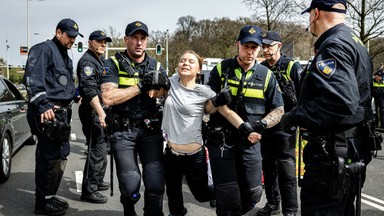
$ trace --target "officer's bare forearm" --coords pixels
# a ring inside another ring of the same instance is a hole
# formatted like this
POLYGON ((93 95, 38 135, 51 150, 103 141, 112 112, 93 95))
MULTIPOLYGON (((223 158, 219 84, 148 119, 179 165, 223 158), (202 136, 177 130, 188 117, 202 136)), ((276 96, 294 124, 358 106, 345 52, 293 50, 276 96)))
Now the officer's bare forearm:
POLYGON ((218 109, 219 113, 227 119, 231 124, 237 128, 244 122, 242 118, 239 116, 232 110, 227 106, 225 105, 223 106, 219 106, 218 109))
POLYGON ((101 105, 99 98, 99 96, 95 95, 97 96, 94 96, 90 102, 91 105, 99 117, 100 116, 105 116, 105 113, 103 107, 101 105))
POLYGON ((101 89, 102 97, 103 104, 109 107, 114 105, 121 104, 140 94, 140 90, 138 86, 137 85, 126 88, 118 88, 118 84, 114 83, 105 83, 101 85, 101 89))
POLYGON ((285 107, 281 106, 270 111, 272 112, 268 113, 264 119, 267 121, 267 128, 270 128, 278 124, 279 123, 281 118, 284 113, 284 108, 285 107))

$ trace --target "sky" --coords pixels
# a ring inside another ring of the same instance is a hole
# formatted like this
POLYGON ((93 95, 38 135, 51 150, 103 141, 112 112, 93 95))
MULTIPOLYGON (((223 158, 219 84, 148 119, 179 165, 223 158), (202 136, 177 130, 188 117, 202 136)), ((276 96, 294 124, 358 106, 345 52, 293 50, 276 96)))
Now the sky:
MULTIPOLYGON (((90 33, 95 30, 99 30, 108 29, 110 25, 115 28, 121 35, 124 35, 126 25, 131 22, 139 20, 147 24, 149 31, 166 31, 168 28, 171 33, 176 29, 177 20, 181 17, 189 15, 194 17, 198 21, 204 19, 210 19, 226 17, 233 19, 240 17, 250 17, 253 12, 240 0, 171 0, 141 0, 137 1, 127 0, 0 0, 0 58, 7 59, 6 40, 8 40, 9 49, 8 50, 9 64, 14 65, 24 65, 27 59, 26 55, 20 55, 20 46, 27 46, 27 10, 29 15, 29 37, 31 46, 47 39, 53 37, 57 23, 64 18, 70 18, 76 21, 79 26, 79 30, 85 38, 77 37, 76 43, 82 41, 86 45, 90 33)), ((75 62, 82 56, 73 48, 69 53, 75 62)))

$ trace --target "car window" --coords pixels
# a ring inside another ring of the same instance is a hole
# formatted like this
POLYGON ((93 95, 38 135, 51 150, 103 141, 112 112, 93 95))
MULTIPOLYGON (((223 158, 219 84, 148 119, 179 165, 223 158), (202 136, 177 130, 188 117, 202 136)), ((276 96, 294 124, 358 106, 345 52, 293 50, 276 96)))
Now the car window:
POLYGON ((15 98, 12 92, 7 88, 3 82, 0 82, 0 102, 4 102, 11 101, 15 100, 15 98))
POLYGON ((4 82, 13 96, 14 98, 14 100, 25 100, 21 93, 20 92, 14 84, 8 80, 4 79, 3 80, 4 82))

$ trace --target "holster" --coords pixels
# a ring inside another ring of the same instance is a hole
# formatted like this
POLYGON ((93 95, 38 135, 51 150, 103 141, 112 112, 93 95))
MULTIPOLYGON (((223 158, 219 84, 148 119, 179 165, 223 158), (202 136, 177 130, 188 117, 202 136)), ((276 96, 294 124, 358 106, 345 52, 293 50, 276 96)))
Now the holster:
POLYGON ((335 159, 332 163, 332 174, 329 191, 329 198, 333 200, 338 200, 342 198, 346 193, 350 186, 350 177, 348 173, 346 172, 345 161, 343 157, 338 156, 335 159))
POLYGON ((64 141, 68 141, 70 136, 71 130, 71 126, 68 122, 69 122, 67 118, 68 112, 67 108, 61 108, 54 110, 55 114, 55 118, 54 121, 44 121, 41 125, 41 133, 49 139, 54 140, 64 141))
POLYGON ((203 139, 207 140, 214 144, 220 145, 224 143, 225 137, 224 129, 222 127, 218 127, 206 126, 208 127, 203 127, 203 139))

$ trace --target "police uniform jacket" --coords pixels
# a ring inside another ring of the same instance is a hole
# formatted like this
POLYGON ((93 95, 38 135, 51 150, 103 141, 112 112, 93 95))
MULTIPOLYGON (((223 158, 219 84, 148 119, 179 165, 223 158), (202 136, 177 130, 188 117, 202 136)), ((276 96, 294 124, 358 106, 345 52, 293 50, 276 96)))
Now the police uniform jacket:
POLYGON ((369 55, 364 45, 356 35, 345 24, 339 24, 323 33, 318 39, 315 44, 315 50, 316 54, 303 80, 296 109, 292 110, 289 116, 298 125, 302 127, 318 133, 337 130, 350 127, 370 118, 372 114, 371 107, 372 63, 369 55))
POLYGON ((30 103, 34 112, 39 115, 52 108, 55 104, 59 103, 61 105, 69 104, 73 99, 76 92, 73 80, 73 68, 72 61, 69 57, 66 48, 62 46, 58 40, 54 37, 52 40, 48 40, 33 46, 30 50, 26 66, 26 71, 24 77, 30 103))
POLYGON ((266 60, 260 63, 260 64, 265 66, 273 72, 276 78, 280 77, 286 80, 291 80, 294 82, 295 86, 296 93, 298 93, 298 89, 299 85, 300 77, 302 70, 301 66, 299 62, 294 60, 290 57, 289 57, 284 54, 282 52, 280 58, 274 65, 270 66, 266 60))
MULTIPOLYGON (((213 68, 210 74, 210 79, 208 84, 216 93, 220 92, 226 82, 230 86, 232 97, 232 102, 227 106, 236 112, 244 121, 254 122, 262 118, 271 110, 280 106, 283 106, 283 99, 277 81, 272 72, 264 66, 256 62, 254 66, 249 71, 244 71, 238 63, 235 56, 235 58, 224 60, 213 68), (228 66, 230 70, 226 70, 228 66), (223 67, 224 63, 227 66, 223 67), (227 73, 228 78, 225 77, 227 73)), ((220 114, 216 113, 211 116, 209 124, 215 126, 220 125, 231 129, 235 134, 238 131, 223 117, 220 114)))
POLYGON ((100 58, 92 51, 88 49, 80 59, 77 66, 77 75, 79 82, 79 93, 82 98, 82 105, 86 106, 91 108, 90 102, 95 96, 99 96, 101 102, 100 85, 100 81, 101 75, 104 69, 104 61, 102 57, 100 58))
MULTIPOLYGON (((145 54, 145 59, 139 63, 135 62, 131 59, 131 64, 136 72, 134 76, 129 75, 123 68, 116 60, 114 56, 108 59, 105 63, 105 71, 102 73, 101 84, 111 82, 118 84, 120 88, 125 88, 136 85, 140 82, 144 74, 157 69, 164 74, 166 74, 166 72, 162 66, 153 58, 145 54)), ((115 105, 112 107, 112 111, 114 114, 118 114, 128 118, 137 120, 142 119, 153 116, 158 112, 158 108, 156 104, 156 99, 149 97, 147 92, 142 92, 142 93, 131 99, 127 101, 122 104, 115 105)), ((127 52, 126 50, 123 54, 128 58, 127 52)))

